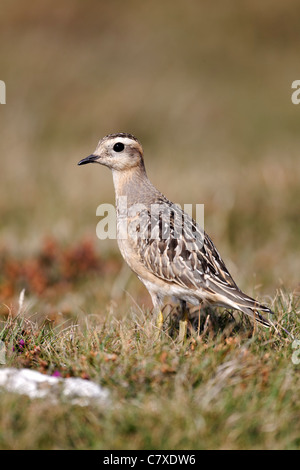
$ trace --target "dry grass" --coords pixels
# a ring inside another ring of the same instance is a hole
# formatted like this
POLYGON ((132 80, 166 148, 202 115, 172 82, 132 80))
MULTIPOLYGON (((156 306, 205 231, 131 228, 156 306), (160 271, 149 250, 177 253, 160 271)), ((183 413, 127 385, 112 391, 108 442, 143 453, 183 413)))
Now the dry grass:
MULTIPOLYGON (((272 332, 258 329, 253 333, 245 320, 234 324, 229 316, 224 314, 217 320, 207 322, 204 331, 192 330, 184 342, 179 341, 177 330, 172 329, 158 335, 149 313, 134 311, 118 321, 116 312, 110 312, 102 319, 98 316, 82 316, 72 320, 67 316, 55 321, 45 320, 42 311, 35 315, 26 310, 26 302, 17 316, 11 311, 6 320, 2 321, 0 337, 6 344, 8 366, 33 368, 48 374, 59 373, 63 377, 78 376, 98 382, 110 390, 111 406, 104 409, 96 405, 83 408, 65 403, 51 405, 43 400, 32 400, 2 392, 0 410, 0 446, 4 449, 201 449, 209 448, 230 449, 295 449, 299 447, 300 416, 299 387, 299 366, 293 363, 291 341, 272 332)), ((282 293, 277 296, 274 307, 278 312, 278 321, 295 335, 299 335, 299 304, 296 298, 282 293)))
POLYGON ((291 103, 291 83, 298 77, 299 7, 294 1, 239 2, 181 2, 95 1, 33 1, 30 8, 24 2, 4 0, 0 22, 1 79, 6 82, 7 104, 0 107, 0 146, 2 179, 0 187, 0 292, 1 336, 8 348, 9 365, 33 367, 51 375, 53 371, 90 378, 110 387, 114 404, 110 410, 74 408, 66 404, 50 408, 44 403, 2 393, 0 409, 0 448, 299 448, 299 367, 291 362, 291 341, 259 329, 253 336, 247 322, 240 319, 236 328, 227 313, 221 313, 219 320, 211 317, 204 330, 193 332, 184 344, 178 343, 176 324, 160 338, 154 338, 149 297, 142 285, 123 268, 114 240, 96 241, 96 206, 114 200, 111 176, 105 168, 78 168, 76 162, 93 151, 98 139, 109 132, 132 132, 144 143, 147 171, 152 181, 175 203, 205 203, 205 230, 211 235, 240 288, 273 306, 279 323, 299 338, 299 264, 300 240, 299 213, 300 188, 299 141, 299 108, 291 103), (25 288, 25 305, 18 316, 18 298, 25 288), (24 350, 16 347, 20 338, 25 341, 24 350))

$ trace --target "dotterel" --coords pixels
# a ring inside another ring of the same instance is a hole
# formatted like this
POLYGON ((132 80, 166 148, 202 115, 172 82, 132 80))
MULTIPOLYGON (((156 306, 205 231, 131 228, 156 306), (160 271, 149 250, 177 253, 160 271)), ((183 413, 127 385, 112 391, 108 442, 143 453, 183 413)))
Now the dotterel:
POLYGON ((238 310, 265 326, 269 327, 270 323, 261 313, 273 313, 270 309, 242 292, 234 281, 212 241, 196 222, 178 206, 172 203, 159 191, 155 188, 148 178, 145 169, 142 146, 133 135, 125 133, 109 134, 100 140, 94 153, 77 164, 98 163, 111 168, 115 187, 117 218, 117 237, 120 250, 126 262, 148 289, 158 316, 159 326, 163 322, 161 310, 165 296, 172 296, 179 300, 182 306, 187 302, 196 305, 200 303, 216 305, 238 310), (125 227, 130 228, 124 237, 124 218, 126 223, 125 227), (124 199, 125 198, 127 211, 124 212, 124 199))

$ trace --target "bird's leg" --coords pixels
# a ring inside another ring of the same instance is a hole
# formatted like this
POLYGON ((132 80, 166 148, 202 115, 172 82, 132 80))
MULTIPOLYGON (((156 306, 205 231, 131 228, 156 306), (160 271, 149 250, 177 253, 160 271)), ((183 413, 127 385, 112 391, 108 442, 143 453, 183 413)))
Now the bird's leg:
POLYGON ((163 326, 164 320, 163 314, 160 308, 159 308, 156 319, 156 325, 159 330, 162 330, 163 326))
POLYGON ((179 330, 179 335, 178 337, 179 341, 183 341, 186 337, 187 333, 188 313, 188 311, 186 305, 186 301, 182 300, 180 300, 180 311, 179 330))
POLYGON ((188 310, 186 304, 187 304, 185 300, 180 300, 180 320, 184 320, 184 321, 188 320, 188 310))
POLYGON ((153 293, 151 293, 151 296, 154 307, 154 311, 156 315, 156 327, 160 330, 162 330, 164 321, 164 319, 161 307, 162 307, 162 303, 160 298, 159 298, 157 294, 153 293))

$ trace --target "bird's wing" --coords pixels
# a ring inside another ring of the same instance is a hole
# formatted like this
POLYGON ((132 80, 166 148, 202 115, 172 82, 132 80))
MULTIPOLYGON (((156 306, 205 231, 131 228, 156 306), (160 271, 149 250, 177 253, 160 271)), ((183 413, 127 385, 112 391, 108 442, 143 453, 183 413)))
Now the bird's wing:
POLYGON ((158 201, 156 211, 152 204, 151 211, 145 208, 139 212, 135 221, 137 240, 137 253, 141 262, 152 274, 161 279, 195 291, 199 289, 206 292, 215 298, 216 303, 238 308, 248 314, 254 309, 272 313, 271 310, 245 294, 239 289, 228 271, 224 262, 209 236, 201 229, 195 221, 178 206, 173 204, 166 200, 158 201))
POLYGON ((209 288, 208 281, 212 278, 224 285, 233 288, 237 287, 215 247, 212 241, 193 219, 178 206, 173 204, 164 202, 156 205, 154 208, 141 210, 135 220, 137 240, 137 250, 141 261, 149 271, 160 278, 194 290, 203 287, 209 288))

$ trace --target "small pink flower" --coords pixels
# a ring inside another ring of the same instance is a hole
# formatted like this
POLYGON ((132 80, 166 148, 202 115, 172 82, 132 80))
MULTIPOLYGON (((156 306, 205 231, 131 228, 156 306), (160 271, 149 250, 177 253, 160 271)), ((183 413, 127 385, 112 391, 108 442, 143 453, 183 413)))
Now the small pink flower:
POLYGON ((52 375, 54 377, 61 377, 62 376, 60 372, 58 371, 54 371, 52 375))
POLYGON ((13 352, 17 350, 18 352, 22 351, 25 345, 25 341, 22 339, 20 339, 13 348, 12 347, 13 352))

